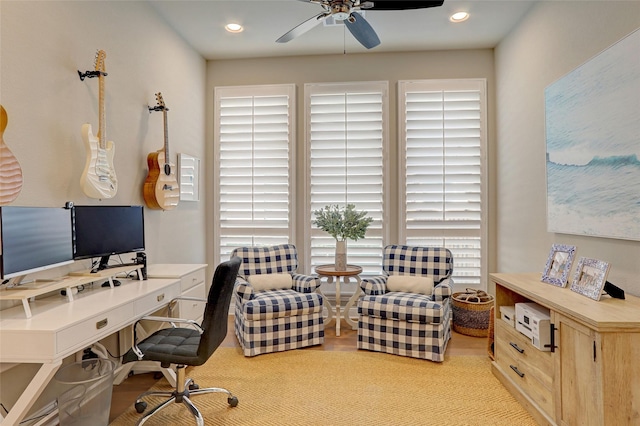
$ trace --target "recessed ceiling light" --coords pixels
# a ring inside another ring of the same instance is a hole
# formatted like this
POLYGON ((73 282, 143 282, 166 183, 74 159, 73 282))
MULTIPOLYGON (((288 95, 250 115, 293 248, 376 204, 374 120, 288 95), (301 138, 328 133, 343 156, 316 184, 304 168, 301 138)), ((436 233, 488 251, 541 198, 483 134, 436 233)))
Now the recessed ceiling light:
POLYGON ((466 21, 469 17, 469 13, 465 12, 457 12, 450 16, 450 21, 455 23, 460 22, 466 21))
POLYGON ((225 26, 225 29, 229 32, 234 33, 238 33, 243 31, 243 27, 239 24, 234 23, 230 23, 225 26))

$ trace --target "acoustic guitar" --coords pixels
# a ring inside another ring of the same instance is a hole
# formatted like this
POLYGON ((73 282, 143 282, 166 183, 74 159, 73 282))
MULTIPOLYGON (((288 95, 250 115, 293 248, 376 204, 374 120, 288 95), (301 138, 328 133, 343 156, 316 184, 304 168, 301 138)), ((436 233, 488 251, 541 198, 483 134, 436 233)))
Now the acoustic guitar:
POLYGON ((99 50, 96 55, 95 66, 99 81, 99 128, 97 136, 93 135, 91 125, 87 123, 82 126, 82 136, 86 149, 87 154, 85 167, 81 177, 81 186, 84 192, 88 197, 100 199, 114 197, 117 192, 118 184, 113 162, 115 151, 115 143, 106 140, 106 127, 104 91, 105 81, 105 62, 106 54, 103 50, 99 50))
POLYGON ((10 203, 16 199, 22 188, 23 181, 21 168, 16 158, 12 153, 4 142, 3 135, 8 123, 8 116, 4 107, 0 104, 0 205, 5 205, 10 203))
POLYGON ((174 208, 178 205, 179 197, 179 188, 176 176, 176 168, 175 164, 170 162, 168 132, 167 113, 168 109, 165 104, 161 93, 156 93, 157 106, 149 109, 152 111, 163 111, 164 133, 164 147, 158 151, 150 153, 147 158, 147 162, 149 171, 143 186, 143 197, 147 206, 152 209, 170 210, 174 208))

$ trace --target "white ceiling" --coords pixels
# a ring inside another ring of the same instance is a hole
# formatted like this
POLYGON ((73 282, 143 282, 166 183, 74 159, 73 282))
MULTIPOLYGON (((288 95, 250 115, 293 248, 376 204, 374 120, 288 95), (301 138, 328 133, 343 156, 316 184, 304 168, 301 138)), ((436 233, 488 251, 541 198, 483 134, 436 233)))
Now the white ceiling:
MULTIPOLYGON (((297 0, 148 0, 164 19, 195 49, 206 59, 229 59, 305 55, 355 53, 368 52, 353 37, 344 26, 327 27, 321 24, 288 43, 275 43, 276 39, 294 27, 322 11, 319 5, 297 0), (240 23, 245 28, 243 32, 236 34, 228 33, 223 27, 230 22, 240 23)), ((364 16, 379 36, 381 44, 369 51, 374 52, 385 52, 479 48, 492 48, 515 27, 536 0, 445 0, 442 7, 399 11, 367 11, 364 16), (463 23, 454 24, 449 21, 449 16, 456 11, 468 11, 471 17, 463 23)))

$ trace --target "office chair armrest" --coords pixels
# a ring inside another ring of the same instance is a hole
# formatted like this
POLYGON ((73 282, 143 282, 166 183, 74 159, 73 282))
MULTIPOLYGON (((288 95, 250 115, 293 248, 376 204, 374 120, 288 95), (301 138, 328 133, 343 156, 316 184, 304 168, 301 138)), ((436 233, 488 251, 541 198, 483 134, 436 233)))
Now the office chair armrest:
POLYGON ((386 288, 387 276, 376 276, 362 279, 360 285, 361 288, 366 295, 382 295, 386 293, 386 288))
POLYGON ((177 302, 182 300, 185 301, 193 301, 206 303, 208 299, 195 297, 187 296, 179 296, 174 298, 169 302, 168 307, 168 312, 170 317, 173 317, 173 308, 176 306, 177 302))
POLYGON ((134 325, 134 334, 135 332, 135 328, 139 323, 141 321, 146 321, 165 322, 170 323, 173 328, 177 328, 176 324, 188 324, 192 326, 202 333, 203 331, 200 325, 195 320, 171 317, 151 316, 146 316, 139 319, 134 325))
POLYGON ((292 274, 293 284, 293 289, 301 293, 313 293, 321 284, 319 277, 300 274, 292 274))
POLYGON ((450 278, 446 278, 439 283, 435 286, 432 295, 432 301, 441 301, 451 296, 453 291, 453 280, 450 278))

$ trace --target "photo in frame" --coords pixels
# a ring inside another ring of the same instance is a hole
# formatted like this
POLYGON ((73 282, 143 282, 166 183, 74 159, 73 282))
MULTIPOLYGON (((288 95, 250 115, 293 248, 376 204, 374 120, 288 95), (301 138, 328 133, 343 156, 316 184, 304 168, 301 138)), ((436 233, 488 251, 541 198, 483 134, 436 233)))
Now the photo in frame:
POLYGON ((552 246, 543 272, 541 281, 561 287, 565 287, 568 282, 568 280, 576 250, 576 246, 569 245, 553 244, 552 246))
POLYGON ((607 262, 596 259, 581 257, 577 266, 570 289, 575 292, 597 301, 600 300, 604 286, 607 281, 607 276, 611 265, 607 262))

